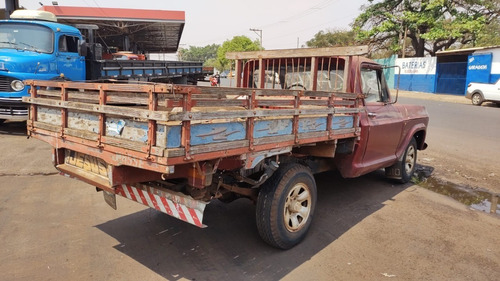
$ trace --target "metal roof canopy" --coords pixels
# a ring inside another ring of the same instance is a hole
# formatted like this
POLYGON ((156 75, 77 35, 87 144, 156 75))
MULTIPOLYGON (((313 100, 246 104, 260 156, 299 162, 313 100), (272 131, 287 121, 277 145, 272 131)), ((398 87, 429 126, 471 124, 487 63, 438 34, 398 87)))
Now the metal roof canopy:
POLYGON ((440 51, 436 52, 436 56, 440 56, 457 55, 466 55, 474 53, 476 51, 482 51, 491 49, 495 49, 500 48, 500 45, 497 45, 493 46, 480 47, 466 48, 462 49, 450 50, 440 51))
POLYGON ((97 42, 101 41, 106 46, 113 47, 117 47, 121 50, 126 50, 141 51, 145 53, 163 53, 176 52, 178 48, 185 22, 185 11, 179 11, 152 10, 134 9, 83 7, 50 6, 44 6, 39 9, 50 12, 55 14, 59 23, 71 25, 84 24, 96 24, 99 28, 95 35, 97 42), (131 43, 127 49, 127 41, 131 43))

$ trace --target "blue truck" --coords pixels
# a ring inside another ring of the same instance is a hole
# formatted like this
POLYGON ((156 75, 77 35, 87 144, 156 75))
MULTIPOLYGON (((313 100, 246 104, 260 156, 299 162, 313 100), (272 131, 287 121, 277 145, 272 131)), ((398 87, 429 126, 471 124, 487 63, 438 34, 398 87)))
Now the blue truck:
POLYGON ((100 44, 93 42, 93 31, 98 27, 94 25, 71 26, 58 23, 56 18, 52 13, 44 11, 36 11, 20 10, 13 13, 10 20, 0 20, 0 124, 7 120, 26 120, 28 115, 27 105, 22 102, 22 96, 28 96, 28 88, 23 81, 28 79, 45 80, 78 81, 97 81, 114 80, 130 82, 144 81, 149 82, 165 82, 179 84, 196 84, 196 81, 201 80, 208 74, 204 70, 201 62, 163 61, 141 60, 102 60, 102 48, 100 44))

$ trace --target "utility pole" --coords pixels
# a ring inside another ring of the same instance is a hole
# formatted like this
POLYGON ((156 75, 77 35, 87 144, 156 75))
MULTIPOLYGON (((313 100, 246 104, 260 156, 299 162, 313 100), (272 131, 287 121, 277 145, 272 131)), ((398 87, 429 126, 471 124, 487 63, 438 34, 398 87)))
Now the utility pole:
POLYGON ((259 42, 260 40, 260 45, 261 49, 263 49, 262 44, 262 29, 258 29, 250 28, 250 31, 254 31, 259 37, 260 38, 259 42))
POLYGON ((5 18, 8 19, 9 19, 12 12, 18 9, 19 9, 19 5, 18 0, 5 0, 5 18))

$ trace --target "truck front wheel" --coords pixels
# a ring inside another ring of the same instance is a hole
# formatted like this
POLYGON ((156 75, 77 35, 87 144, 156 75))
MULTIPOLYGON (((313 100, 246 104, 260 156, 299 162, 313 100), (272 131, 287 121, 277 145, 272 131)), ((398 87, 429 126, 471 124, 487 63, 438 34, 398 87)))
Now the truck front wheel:
POLYGON ((404 154, 401 160, 397 162, 392 166, 385 169, 386 173, 386 177, 398 180, 401 183, 405 183, 409 182, 412 178, 414 174, 416 169, 417 153, 417 144, 415 138, 412 138, 405 150, 404 154))
POLYGON ((316 203, 316 186, 314 178, 310 170, 306 167, 296 163, 281 166, 262 187, 258 197, 256 209, 256 222, 259 233, 263 240, 272 246, 283 249, 289 249, 304 239, 310 227, 313 216, 316 203))

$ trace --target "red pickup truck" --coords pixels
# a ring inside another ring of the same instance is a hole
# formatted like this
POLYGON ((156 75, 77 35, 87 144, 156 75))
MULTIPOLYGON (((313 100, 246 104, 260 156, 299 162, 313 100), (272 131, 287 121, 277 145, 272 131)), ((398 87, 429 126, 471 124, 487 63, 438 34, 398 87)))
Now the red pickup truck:
POLYGON ((200 227, 206 226, 202 223, 205 205, 216 198, 226 203, 238 198, 247 198, 256 204, 256 223, 258 232, 265 241, 274 247, 288 249, 300 242, 309 230, 315 211, 317 196, 314 174, 328 170, 339 170, 343 177, 356 177, 385 167, 387 177, 408 183, 416 169, 417 150, 424 150, 428 116, 424 107, 396 104, 396 98, 391 96, 384 78, 382 66, 361 56, 367 53, 367 47, 337 48, 281 50, 235 53, 227 54, 235 65, 236 88, 190 86, 163 84, 120 84, 29 81, 31 96, 22 100, 30 104, 28 135, 52 144, 54 165, 62 173, 96 186, 104 195, 106 202, 116 209, 116 194, 130 199, 200 227))

